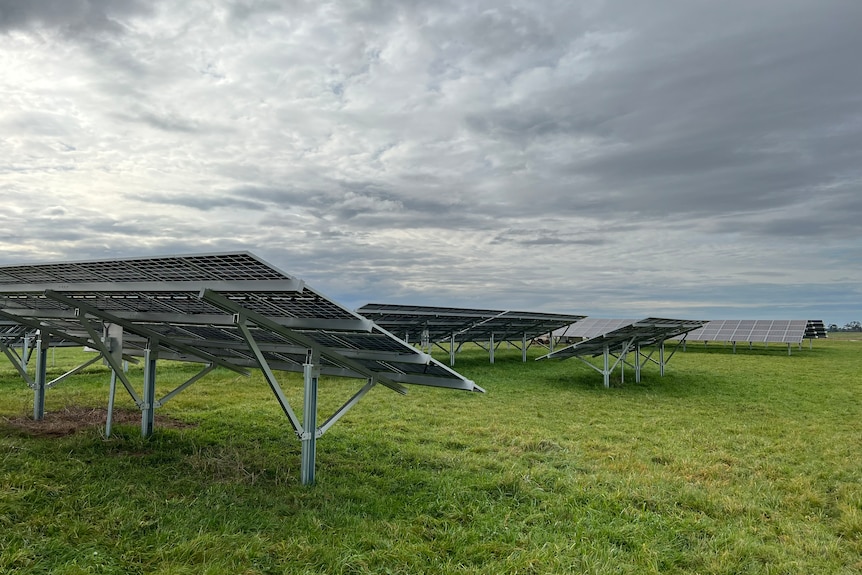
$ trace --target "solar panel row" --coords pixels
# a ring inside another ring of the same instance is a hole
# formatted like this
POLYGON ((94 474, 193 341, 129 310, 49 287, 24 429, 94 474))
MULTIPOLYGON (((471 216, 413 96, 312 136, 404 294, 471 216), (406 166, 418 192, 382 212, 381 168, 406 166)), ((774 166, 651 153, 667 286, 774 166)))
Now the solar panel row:
MULTIPOLYGON (((303 483, 313 481, 313 444, 316 439, 376 383, 404 393, 403 383, 483 392, 477 384, 390 334, 371 321, 343 307, 253 255, 237 253, 26 265, 0 266, 0 319, 6 322, 7 339, 23 330, 38 334, 40 355, 51 342, 70 341, 99 350, 142 411, 142 434, 151 434, 154 408, 198 378, 183 384, 158 401, 155 396, 155 363, 158 358, 192 361, 242 372, 248 367, 261 369, 303 445, 303 483), (319 374, 357 378, 369 382, 319 429, 316 423, 316 405, 319 374), (282 392, 272 370, 304 373, 306 408, 301 422, 282 392), (145 357, 144 392, 138 394, 118 363, 120 357, 145 357), (122 348, 113 350, 111 340, 122 348)), ((35 391, 34 416, 39 420, 44 409, 45 374, 44 361, 37 357, 37 378, 30 382, 35 391)), ((24 362, 13 354, 0 337, 0 347, 13 362, 24 362)), ((19 364, 21 376, 29 377, 19 364)))
POLYGON ((828 336, 825 324, 822 320, 809 320, 806 327, 805 338, 807 339, 826 338, 828 336))
POLYGON ((456 342, 486 341, 493 335, 496 341, 520 340, 525 335, 529 339, 548 334, 561 327, 580 320, 585 316, 579 315, 516 311, 387 304, 366 304, 356 311, 387 330, 412 342, 420 342, 425 336, 431 342, 449 342, 453 336, 456 342))
POLYGON ((570 338, 578 338, 589 339, 612 331, 624 326, 629 325, 637 321, 636 319, 618 319, 596 318, 588 317, 563 329, 554 332, 555 337, 570 338))
POLYGON ((657 362, 663 375, 666 362, 669 358, 664 355, 665 341, 677 337, 700 327, 705 323, 701 321, 660 318, 647 318, 642 320, 597 320, 590 322, 584 330, 574 332, 587 334, 586 338, 579 342, 548 354, 538 359, 561 359, 576 358, 603 374, 605 387, 609 387, 611 373, 620 365, 621 379, 624 375, 625 365, 629 364, 628 355, 633 354, 636 381, 640 380, 641 367, 648 361, 652 361, 652 350, 644 355, 642 348, 653 346, 659 346, 659 358, 657 362), (603 368, 598 368, 584 358, 603 356, 603 368), (616 358, 615 362, 611 363, 611 357, 616 358))
MULTIPOLYGON (((586 318, 577 315, 501 310, 369 304, 354 313, 248 252, 233 253, 0 266, 0 349, 14 362, 26 362, 9 350, 14 343, 28 347, 34 334, 38 335, 40 354, 47 345, 86 345, 98 350, 144 412, 141 431, 148 435, 146 420, 152 428, 152 410, 161 403, 155 399, 155 359, 175 359, 222 366, 242 373, 247 368, 261 368, 303 444, 303 483, 310 463, 313 470, 313 442, 377 382, 402 393, 404 383, 483 392, 481 387, 405 342, 450 342, 451 352, 463 342, 490 342, 492 362, 495 342, 522 340, 526 360, 527 341, 550 333, 584 340, 539 359, 604 355, 607 386, 609 349, 616 349, 624 365, 626 350, 660 343, 663 354, 665 340, 690 332, 689 339, 734 341, 797 342, 803 337, 826 337, 823 322, 738 320, 709 323, 657 318, 643 320, 586 318), (315 407, 304 410, 312 418, 301 423, 281 392, 272 370, 303 372, 307 397, 317 395, 317 374, 367 379, 368 383, 321 427, 316 428, 315 407), (146 359, 144 394, 139 396, 123 374, 117 357, 146 359), (119 352, 111 347, 112 340, 121 344, 119 352)), ((37 394, 33 414, 43 407, 44 373, 41 381, 30 382, 37 394)), ((165 396, 163 402, 198 379, 198 375, 165 396)))
MULTIPOLYGON (((84 304, 103 316, 124 321, 130 334, 126 342, 131 354, 141 354, 148 334, 133 336, 136 325, 160 336, 159 345, 164 353, 208 362, 214 355, 225 362, 240 366, 255 365, 255 359, 236 326, 232 315, 219 306, 201 297, 201 291, 212 287, 221 288, 220 294, 244 310, 262 315, 282 326, 305 336, 322 351, 324 367, 343 373, 346 367, 338 358, 349 354, 363 369, 353 375, 429 385, 475 389, 474 384, 353 313, 251 255, 241 253, 218 255, 0 267, 0 310, 9 321, 19 317, 37 320, 56 333, 86 338, 87 333, 76 316, 76 303, 84 304), (402 367, 403 363, 411 364, 418 359, 427 366, 422 378, 402 377, 415 369, 402 367), (194 349, 200 349, 205 354, 195 355, 194 349), (46 296, 46 292, 56 293, 59 297, 46 296)), ((306 351, 285 336, 254 326, 255 337, 277 346, 263 355, 285 370, 302 371, 306 351)))
POLYGON ((735 342, 768 343, 801 343, 805 336, 809 321, 805 320, 715 320, 707 323, 704 327, 689 333, 687 337, 688 341, 712 341, 735 342))
POLYGON ((614 349, 630 341, 632 345, 647 346, 674 338, 701 327, 704 322, 695 320, 687 320, 660 318, 648 318, 640 320, 598 320, 585 332, 590 334, 584 340, 548 354, 538 359, 564 359, 576 356, 598 355, 603 353, 606 348, 614 349))

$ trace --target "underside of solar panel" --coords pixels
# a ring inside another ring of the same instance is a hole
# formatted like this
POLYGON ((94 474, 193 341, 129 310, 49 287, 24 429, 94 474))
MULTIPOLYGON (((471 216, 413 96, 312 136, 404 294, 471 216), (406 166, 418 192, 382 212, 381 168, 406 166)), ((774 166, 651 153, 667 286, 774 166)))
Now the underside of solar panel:
POLYGON ((363 378, 369 377, 399 389, 401 383, 428 385, 477 391, 481 390, 471 381, 361 317, 248 252, 8 266, 0 266, 0 319, 49 332, 53 337, 86 340, 90 335, 87 325, 111 323, 123 326, 127 354, 140 354, 145 346, 155 341, 161 356, 218 364, 225 367, 256 367, 259 362, 236 321, 242 315, 270 366, 277 370, 302 371, 309 348, 321 352, 323 373, 363 378))

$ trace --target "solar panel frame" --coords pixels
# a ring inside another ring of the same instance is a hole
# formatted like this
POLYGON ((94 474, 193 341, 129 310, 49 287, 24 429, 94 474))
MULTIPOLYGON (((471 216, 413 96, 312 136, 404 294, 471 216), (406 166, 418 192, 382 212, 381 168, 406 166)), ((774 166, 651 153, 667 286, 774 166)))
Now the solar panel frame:
POLYGON ((822 320, 807 320, 806 323, 805 339, 811 339, 824 338, 828 337, 828 333, 825 324, 822 320))
POLYGON ((713 341, 734 342, 800 344, 806 336, 806 330, 809 324, 809 320, 711 320, 703 327, 688 333, 686 341, 701 341, 708 342, 713 341))
MULTIPOLYGON (((217 365, 245 374, 247 367, 260 369, 302 444, 302 484, 314 482, 315 441, 377 383, 403 393, 405 384, 484 392, 477 384, 354 312, 347 309, 246 251, 234 253, 0 266, 0 319, 3 323, 2 349, 34 391, 34 419, 42 419, 46 383, 44 353, 50 343, 65 341, 91 346, 98 351, 142 411, 142 435, 153 432, 154 408, 199 379, 217 365), (317 401, 320 374, 361 379, 365 384, 318 428, 317 401), (208 364, 201 372, 160 399, 155 399, 156 361, 161 358, 208 364), (20 360, 5 342, 17 340, 20 331, 38 334, 37 376, 31 381, 20 360), (302 372, 304 385, 302 421, 296 416, 272 370, 302 372), (124 374, 119 358, 144 357, 144 385, 140 396, 124 374), (122 350, 111 349, 119 341, 122 350), (10 322, 21 326, 12 330, 10 322)), ((109 405, 113 405, 113 378, 109 405)))
POLYGON ((413 342, 422 342, 425 338, 432 343, 441 343, 454 341, 458 344, 489 341, 493 335, 494 342, 519 341, 525 337, 530 339, 549 334, 562 327, 583 319, 583 315, 507 310, 369 303, 359 308, 356 312, 372 320, 385 329, 397 335, 404 334, 404 339, 413 342))
MULTIPOLYGON (((86 334, 77 316, 75 303, 95 308, 104 317, 109 315, 126 321, 126 329, 130 331, 137 327, 163 331, 170 325, 205 325, 220 343, 240 341, 231 314, 199 296, 209 286, 245 289, 222 292, 223 296, 248 311, 258 313, 309 337, 331 363, 338 364, 338 358, 327 351, 336 337, 340 348, 352 350, 359 356, 364 349, 376 358, 384 351, 392 354, 391 365, 398 365, 398 354, 404 357, 417 354, 427 365, 436 361, 355 313, 341 306, 249 252, 238 252, 75 262, 0 266, 0 310, 15 316, 37 319, 56 333, 86 334), (49 298, 48 292, 59 294, 65 299, 49 298)), ((457 381, 466 389, 482 390, 475 383, 450 369, 430 371, 442 379, 441 386, 450 387, 457 381)), ((166 335, 157 348, 163 353, 195 357, 188 349, 181 350, 166 335)), ((356 377, 373 376, 385 380, 390 369, 375 373, 379 366, 375 358, 361 364, 373 373, 357 373, 356 377)), ((232 352, 221 359, 229 362, 235 359, 236 353, 232 352)), ((433 377, 422 377, 421 385, 433 383, 433 377)), ((264 330, 257 330, 257 335, 265 339, 264 330)), ((411 372, 412 368, 395 372, 411 372)))
POLYGON ((537 359, 567 359, 573 357, 597 356, 604 354, 606 350, 620 347, 629 342, 635 345, 646 346, 655 344, 684 334, 706 323, 699 320, 693 320, 662 318, 646 318, 641 320, 625 323, 616 328, 552 352, 537 359))
POLYGON ((631 324, 636 323, 636 319, 595 318, 588 317, 555 332, 554 335, 558 337, 569 338, 577 338, 588 339, 602 335, 631 324))

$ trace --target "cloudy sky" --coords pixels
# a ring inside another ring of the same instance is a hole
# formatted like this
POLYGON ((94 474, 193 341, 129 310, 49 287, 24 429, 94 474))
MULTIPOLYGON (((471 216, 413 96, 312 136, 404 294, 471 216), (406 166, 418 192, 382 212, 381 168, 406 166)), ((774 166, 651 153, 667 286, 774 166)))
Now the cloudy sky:
POLYGON ((819 319, 840 324, 862 318, 862 1, 850 0, 475 1, 421 0, 309 1, 0 0, 0 263, 249 250, 351 308, 370 302, 463 306, 566 312, 608 317, 664 316, 703 319, 819 319))

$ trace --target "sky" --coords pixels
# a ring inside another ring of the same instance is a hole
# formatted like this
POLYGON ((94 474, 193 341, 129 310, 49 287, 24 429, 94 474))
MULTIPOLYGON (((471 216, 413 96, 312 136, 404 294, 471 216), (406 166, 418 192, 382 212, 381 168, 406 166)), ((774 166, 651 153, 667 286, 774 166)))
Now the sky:
POLYGON ((691 319, 819 319, 839 325, 862 318, 862 4, 847 0, 472 1, 85 0, 0 0, 0 264, 249 251, 353 310, 368 302, 574 313, 598 317, 667 317, 691 319))

